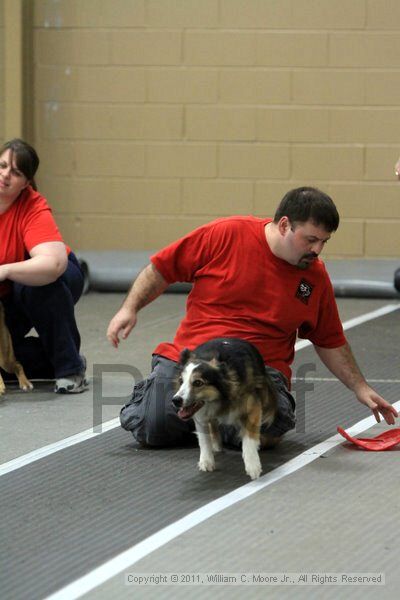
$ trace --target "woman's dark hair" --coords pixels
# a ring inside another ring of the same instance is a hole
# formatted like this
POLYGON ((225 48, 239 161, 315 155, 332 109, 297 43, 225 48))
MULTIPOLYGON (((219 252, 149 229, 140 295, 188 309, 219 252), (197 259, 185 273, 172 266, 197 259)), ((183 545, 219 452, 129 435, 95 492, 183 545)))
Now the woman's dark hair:
POLYGON ((282 199, 278 207, 274 217, 274 223, 278 223, 283 216, 287 216, 291 223, 299 222, 302 223, 312 220, 314 224, 318 226, 322 225, 329 233, 337 230, 340 218, 334 202, 328 195, 316 188, 310 187, 301 187, 289 191, 282 199))
POLYGON ((5 143, 0 150, 0 155, 6 151, 11 149, 11 162, 15 156, 15 163, 18 169, 28 180, 33 189, 37 190, 36 184, 34 178, 38 168, 40 160, 34 148, 22 139, 16 138, 5 143))

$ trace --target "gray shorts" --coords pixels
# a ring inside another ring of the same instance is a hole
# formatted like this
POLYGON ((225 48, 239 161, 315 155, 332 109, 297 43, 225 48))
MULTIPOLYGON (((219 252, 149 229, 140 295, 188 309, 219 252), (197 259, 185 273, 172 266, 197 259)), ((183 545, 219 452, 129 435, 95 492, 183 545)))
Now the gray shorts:
MULTIPOLYGON (((147 378, 137 383, 134 387, 131 401, 122 408, 120 415, 121 426, 125 429, 132 432, 133 436, 139 443, 151 446, 175 446, 198 443, 193 433, 195 429, 193 420, 184 421, 179 418, 172 403, 172 398, 176 390, 175 385, 175 380, 180 371, 179 364, 159 355, 154 355, 152 361, 152 371, 147 378)), ((271 426, 260 431, 273 437, 279 437, 295 427, 295 401, 288 389, 286 379, 278 370, 266 366, 267 373, 272 379, 277 391, 278 409, 275 419, 271 426)), ((221 425, 221 432, 222 439, 224 444, 236 447, 241 446, 238 431, 235 427, 221 425)))

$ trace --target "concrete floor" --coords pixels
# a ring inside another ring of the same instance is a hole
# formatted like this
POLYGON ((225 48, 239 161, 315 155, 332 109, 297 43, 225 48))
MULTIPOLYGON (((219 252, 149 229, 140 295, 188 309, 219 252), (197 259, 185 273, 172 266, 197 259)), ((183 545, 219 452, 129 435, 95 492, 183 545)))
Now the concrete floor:
MULTIPOLYGON (((395 598, 400 581, 397 564, 399 534, 397 467, 398 448, 386 453, 366 453, 342 443, 307 465, 197 525, 101 583, 102 567, 95 587, 84 596, 91 600, 141 598, 243 598, 368 598, 395 598), (384 572, 385 586, 245 586, 200 585, 126 586, 126 574, 205 573, 343 573, 384 572)), ((246 483, 239 453, 226 453, 219 458, 220 468, 213 474, 199 474, 195 468, 197 449, 135 452, 130 435, 117 429, 5 475, 1 481, 5 492, 0 535, 5 542, 1 561, 0 586, 4 599, 38 600, 49 596, 38 589, 56 591, 124 550, 211 500, 240 488, 246 483)), ((33 393, 23 394, 13 385, 0 402, 0 459, 1 464, 93 427, 99 379, 103 385, 101 397, 103 423, 115 419, 133 387, 132 365, 143 377, 149 372, 150 354, 159 341, 171 338, 183 314, 186 298, 184 294, 165 294, 141 312, 137 327, 117 351, 104 338, 108 323, 121 304, 125 294, 89 292, 77 305, 77 316, 92 385, 87 392, 74 396, 56 396, 49 383, 38 383, 33 393)), ((262 459, 267 477, 289 461, 323 439, 329 438, 337 424, 344 426, 355 402, 341 384, 328 381, 326 373, 318 367, 322 379, 313 392, 311 403, 325 420, 310 420, 310 429, 305 436, 293 432, 285 443, 262 459)), ((398 346, 400 342, 396 311, 384 327, 372 323, 351 330, 350 339, 371 376, 380 375, 382 390, 392 402, 400 398, 398 346)), ((339 309, 343 322, 394 302, 381 299, 338 299, 339 309)), ((311 347, 300 352, 296 362, 315 360, 314 351, 311 347)), ((78 587, 76 594, 69 590, 51 600, 79 598, 85 593, 78 587)), ((366 434, 372 436, 387 427, 380 424, 366 434)))

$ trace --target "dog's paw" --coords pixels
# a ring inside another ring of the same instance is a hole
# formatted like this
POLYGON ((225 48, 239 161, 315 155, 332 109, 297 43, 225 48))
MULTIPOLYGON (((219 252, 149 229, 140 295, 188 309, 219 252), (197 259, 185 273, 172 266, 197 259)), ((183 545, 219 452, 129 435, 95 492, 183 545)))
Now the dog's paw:
POLYGON ((20 389, 24 391, 28 391, 33 389, 34 388, 33 384, 29 381, 25 382, 20 384, 20 389))
POLYGON ((205 472, 210 472, 215 470, 215 460, 211 459, 200 458, 198 465, 199 470, 205 472))
POLYGON ((249 464, 245 465, 245 469, 247 474, 253 480, 259 478, 262 472, 262 467, 260 461, 259 463, 249 464))

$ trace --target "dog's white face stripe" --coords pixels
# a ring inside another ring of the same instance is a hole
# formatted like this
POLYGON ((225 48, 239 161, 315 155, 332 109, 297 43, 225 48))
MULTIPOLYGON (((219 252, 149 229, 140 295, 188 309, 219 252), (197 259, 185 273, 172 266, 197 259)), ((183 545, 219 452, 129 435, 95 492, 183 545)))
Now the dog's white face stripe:
POLYGON ((185 367, 181 375, 182 379, 182 383, 179 389, 176 394, 176 396, 181 397, 185 401, 187 400, 190 394, 191 387, 190 382, 191 375, 194 369, 196 369, 199 365, 199 363, 188 363, 185 367))

